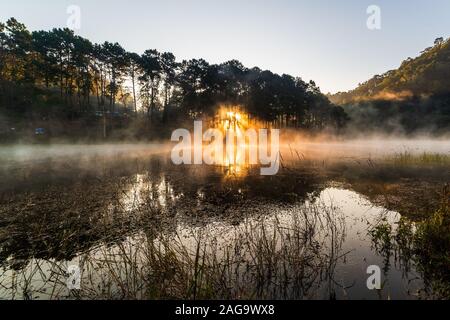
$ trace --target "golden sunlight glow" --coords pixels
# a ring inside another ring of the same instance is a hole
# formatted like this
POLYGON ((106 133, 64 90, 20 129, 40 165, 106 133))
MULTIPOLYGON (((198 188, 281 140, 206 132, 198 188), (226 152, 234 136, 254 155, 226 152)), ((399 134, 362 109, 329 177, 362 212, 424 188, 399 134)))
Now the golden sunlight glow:
POLYGON ((221 165, 225 167, 228 175, 243 175, 243 170, 248 164, 246 161, 246 154, 249 148, 248 144, 245 139, 245 131, 250 128, 249 121, 249 115, 242 111, 240 107, 236 106, 232 107, 221 107, 215 119, 215 124, 223 133, 225 138, 229 133, 234 137, 233 150, 225 152, 225 156, 221 165))

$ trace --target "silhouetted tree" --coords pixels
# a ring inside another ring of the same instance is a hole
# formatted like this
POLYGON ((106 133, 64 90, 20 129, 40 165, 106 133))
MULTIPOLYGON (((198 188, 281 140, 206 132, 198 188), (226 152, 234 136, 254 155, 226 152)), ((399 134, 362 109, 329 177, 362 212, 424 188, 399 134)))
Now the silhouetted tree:
MULTIPOLYGON (((93 44, 89 40, 76 35, 68 28, 29 32, 24 25, 12 18, 5 23, 0 23, 0 107, 22 114, 39 114, 43 109, 35 106, 49 105, 56 116, 66 116, 69 120, 90 117, 102 119, 103 134, 106 138, 107 129, 120 109, 126 110, 132 98, 132 110, 137 116, 139 108, 144 109, 154 125, 159 117, 164 125, 169 123, 169 108, 177 115, 173 118, 191 119, 215 114, 217 107, 222 104, 239 105, 253 118, 262 120, 268 125, 319 130, 329 127, 344 127, 347 119, 342 109, 330 103, 314 82, 306 83, 302 80, 288 75, 280 75, 257 68, 248 69, 239 61, 233 60, 220 64, 210 64, 202 59, 185 60, 178 64, 175 57, 171 52, 160 53, 156 50, 147 50, 143 54, 129 53, 118 43, 93 44)), ((374 83, 385 80, 387 76, 379 76, 374 83)))
POLYGON ((141 73, 139 80, 141 84, 141 97, 143 101, 143 104, 147 111, 152 121, 154 120, 154 116, 156 109, 156 102, 160 80, 161 80, 161 57, 159 52, 155 50, 147 50, 141 57, 140 61, 141 73))
POLYGON ((164 93, 163 116, 163 120, 162 118, 163 123, 167 123, 168 119, 168 107, 170 102, 171 94, 172 89, 175 84, 177 67, 178 67, 175 56, 171 53, 166 52, 161 55, 160 63, 162 74, 164 81, 164 93))

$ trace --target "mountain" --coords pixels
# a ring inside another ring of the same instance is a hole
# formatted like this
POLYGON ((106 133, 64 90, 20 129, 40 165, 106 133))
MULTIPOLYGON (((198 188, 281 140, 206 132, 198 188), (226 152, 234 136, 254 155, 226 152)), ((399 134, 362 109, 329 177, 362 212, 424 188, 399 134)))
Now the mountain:
POLYGON ((328 96, 332 102, 339 105, 353 104, 358 102, 384 100, 391 101, 401 101, 409 99, 413 97, 427 97, 433 95, 438 95, 450 93, 450 39, 439 38, 435 40, 434 46, 427 48, 416 58, 409 58, 404 61, 398 69, 389 71, 381 75, 376 75, 371 79, 360 85, 354 90, 347 92, 341 92, 328 96))
POLYGON ((377 75, 350 92, 342 92, 328 96, 329 100, 335 104, 342 106, 350 119, 349 131, 353 133, 366 132, 401 134, 421 134, 444 135, 450 134, 450 39, 437 38, 433 47, 426 48, 417 58, 407 58, 398 69, 389 71, 382 75, 377 75))

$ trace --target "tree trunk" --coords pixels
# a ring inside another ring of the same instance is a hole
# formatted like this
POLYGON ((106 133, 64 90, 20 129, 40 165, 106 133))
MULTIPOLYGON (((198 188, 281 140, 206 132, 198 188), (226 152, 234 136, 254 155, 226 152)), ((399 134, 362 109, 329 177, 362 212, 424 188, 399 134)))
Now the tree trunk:
POLYGON ((137 115, 137 102, 136 98, 135 81, 135 73, 134 66, 132 66, 132 87, 133 95, 134 111, 135 115, 137 115))
POLYGON ((165 91, 165 99, 164 103, 163 118, 163 123, 166 124, 168 120, 168 106, 169 94, 169 90, 168 86, 166 86, 165 91))

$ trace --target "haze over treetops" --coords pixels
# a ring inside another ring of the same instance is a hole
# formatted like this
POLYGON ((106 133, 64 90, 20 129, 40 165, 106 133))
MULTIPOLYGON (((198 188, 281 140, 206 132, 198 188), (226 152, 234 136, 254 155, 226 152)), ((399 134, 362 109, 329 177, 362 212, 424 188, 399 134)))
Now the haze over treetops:
POLYGON ((346 104, 371 100, 402 100, 416 96, 422 97, 437 94, 445 94, 450 92, 450 39, 438 38, 432 47, 427 48, 416 58, 407 58, 398 69, 388 71, 381 75, 376 75, 372 78, 364 83, 360 84, 356 89, 348 92, 342 92, 329 96, 330 100, 337 104, 346 104))

